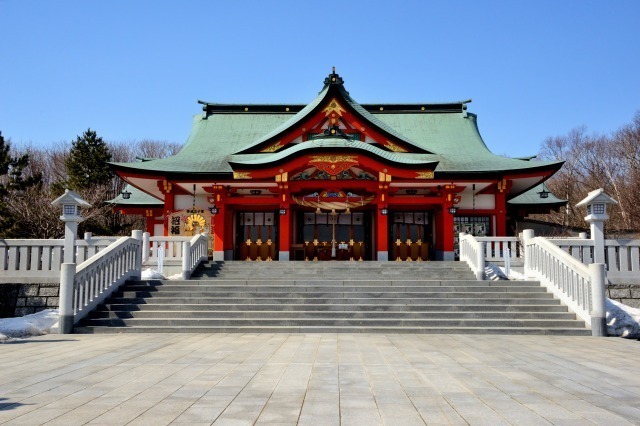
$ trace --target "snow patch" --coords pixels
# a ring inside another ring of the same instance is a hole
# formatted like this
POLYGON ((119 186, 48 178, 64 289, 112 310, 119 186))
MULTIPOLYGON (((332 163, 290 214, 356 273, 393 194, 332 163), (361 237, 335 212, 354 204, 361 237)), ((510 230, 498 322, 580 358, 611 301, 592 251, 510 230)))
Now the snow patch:
POLYGON ((640 339, 640 309, 633 308, 613 300, 606 298, 606 311, 607 333, 612 336, 616 336, 634 339, 640 339))
POLYGON ((15 318, 6 318, 0 319, 0 343, 11 338, 21 338, 41 335, 49 333, 52 326, 58 322, 59 317, 57 309, 48 309, 37 313, 15 318))
POLYGON ((141 280, 152 280, 156 279, 165 280, 182 280, 182 274, 180 273, 172 275, 167 277, 162 274, 156 270, 150 268, 144 269, 141 274, 141 280))
POLYGON ((141 279, 143 280, 162 279, 166 279, 164 275, 156 270, 149 268, 147 268, 141 272, 141 279))
POLYGON ((508 275, 506 271, 505 267, 500 267, 494 264, 488 263, 485 266, 485 277, 489 280, 525 280, 524 275, 511 269, 508 275))

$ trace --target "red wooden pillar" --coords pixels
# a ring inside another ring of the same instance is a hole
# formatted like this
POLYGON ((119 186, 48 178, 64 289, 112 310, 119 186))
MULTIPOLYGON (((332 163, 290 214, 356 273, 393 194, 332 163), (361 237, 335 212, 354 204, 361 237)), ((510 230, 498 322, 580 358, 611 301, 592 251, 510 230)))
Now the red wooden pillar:
POLYGON ((213 216, 213 224, 214 222, 213 231, 213 261, 223 261, 224 259, 225 230, 226 223, 225 219, 226 215, 226 207, 223 203, 219 205, 217 205, 218 209, 218 213, 213 216))
POLYGON ((436 251, 435 256, 437 260, 454 260, 455 256, 454 251, 454 216, 449 212, 448 208, 444 203, 440 210, 436 211, 435 215, 436 231, 436 241, 435 245, 436 251))
POLYGON ((164 236, 169 236, 171 226, 169 222, 169 216, 175 210, 174 203, 174 195, 172 191, 172 184, 165 180, 161 182, 162 184, 163 191, 165 195, 164 206, 164 236))
POLYGON ((152 237, 154 234, 154 229, 155 217, 156 215, 153 209, 146 209, 145 212, 145 231, 149 233, 152 237))
POLYGON ((224 240, 223 249, 226 254, 225 258, 230 261, 233 257, 233 220, 234 210, 231 208, 225 208, 224 211, 225 218, 224 225, 226 229, 224 231, 224 240))
POLYGON ((291 230, 291 212, 288 205, 285 207, 281 207, 286 214, 279 214, 279 251, 278 255, 280 261, 290 261, 290 252, 291 230))
POLYGON ((498 191, 495 196, 496 212, 496 225, 495 236, 506 236, 507 234, 506 224, 507 220, 506 211, 506 191, 498 191))
POLYGON ((377 227, 376 232, 376 239, 377 261, 385 261, 389 260, 388 233, 388 215, 383 215, 381 205, 378 205, 376 211, 377 209, 376 224, 377 227))

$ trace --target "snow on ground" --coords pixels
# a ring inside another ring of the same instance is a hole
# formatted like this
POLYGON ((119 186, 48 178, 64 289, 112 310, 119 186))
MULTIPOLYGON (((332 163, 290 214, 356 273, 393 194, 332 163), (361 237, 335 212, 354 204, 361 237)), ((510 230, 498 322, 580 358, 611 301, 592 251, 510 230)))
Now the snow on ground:
POLYGON ((145 269, 141 272, 141 279, 143 280, 162 279, 166 279, 164 275, 156 270, 149 268, 145 269))
POLYGON ((606 310, 607 334, 617 336, 628 338, 640 339, 640 309, 633 308, 613 300, 606 298, 606 310))
POLYGON ((15 318, 4 318, 0 319, 0 343, 11 338, 18 338, 48 334, 52 326, 58 322, 58 310, 48 309, 37 313, 15 318))
POLYGON ((181 280, 183 275, 179 274, 175 274, 171 276, 166 277, 161 273, 156 270, 149 268, 146 269, 141 272, 141 279, 146 280, 158 279, 177 280, 181 280))

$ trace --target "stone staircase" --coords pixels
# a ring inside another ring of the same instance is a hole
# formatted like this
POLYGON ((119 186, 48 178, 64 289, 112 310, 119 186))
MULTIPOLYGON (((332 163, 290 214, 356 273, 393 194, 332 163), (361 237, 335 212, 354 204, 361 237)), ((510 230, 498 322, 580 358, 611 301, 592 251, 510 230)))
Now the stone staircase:
POLYGON ((74 329, 76 333, 169 332, 248 332, 322 332, 532 334, 591 335, 590 330, 537 282, 511 281, 477 281, 465 263, 456 262, 212 262, 200 267, 189 281, 129 281, 93 312, 74 329))

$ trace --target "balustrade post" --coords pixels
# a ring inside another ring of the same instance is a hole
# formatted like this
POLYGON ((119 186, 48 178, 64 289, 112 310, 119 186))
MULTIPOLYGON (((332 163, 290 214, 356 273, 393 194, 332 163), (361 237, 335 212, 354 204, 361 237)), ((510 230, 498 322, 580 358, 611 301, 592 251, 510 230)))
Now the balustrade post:
POLYGON ((150 254, 150 234, 149 232, 145 232, 143 233, 142 242, 142 261, 143 265, 147 265, 149 260, 150 254))
POLYGON ((484 252, 484 248, 482 243, 480 243, 477 248, 478 248, 477 252, 475 253, 476 257, 476 268, 475 274, 478 281, 484 280, 485 258, 484 252))
POLYGON ((72 332, 74 323, 74 311, 73 307, 74 289, 74 284, 76 269, 76 263, 63 263, 61 266, 59 295, 59 311, 58 334, 68 334, 72 332))
POLYGON ((531 248, 529 246, 535 235, 533 230, 527 229, 523 230, 522 234, 524 249, 524 270, 525 278, 534 278, 533 269, 533 257, 531 248))
MULTIPOLYGON (((131 277, 131 279, 137 280, 141 279, 142 265, 142 250, 143 249, 139 248, 134 251, 134 273, 131 277)), ((142 230, 132 230, 132 238, 142 243, 143 239, 143 234, 142 230)))
POLYGON ((182 278, 186 280, 190 279, 191 275, 191 245, 190 241, 184 241, 182 246, 183 250, 182 257, 182 278))
POLYGON ((465 239, 466 233, 460 231, 459 236, 459 257, 460 261, 466 261, 466 256, 469 256, 468 255, 465 244, 466 244, 465 239))
POLYGON ((598 337, 607 337, 605 294, 605 265, 601 263, 588 264, 591 286, 592 297, 591 320, 592 335, 598 337))

